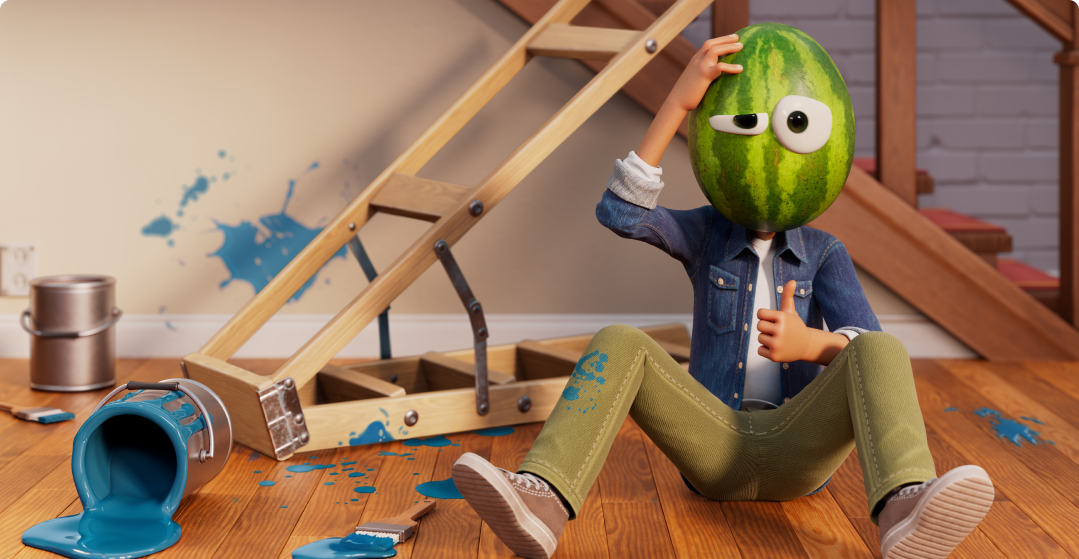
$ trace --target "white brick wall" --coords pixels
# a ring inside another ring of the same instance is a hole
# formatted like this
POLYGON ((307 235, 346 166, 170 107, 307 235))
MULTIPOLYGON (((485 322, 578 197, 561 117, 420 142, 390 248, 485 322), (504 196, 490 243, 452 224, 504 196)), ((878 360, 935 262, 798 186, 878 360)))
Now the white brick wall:
MULTIPOLYGON (((1058 267, 1058 105, 1057 68, 1051 56, 1061 45, 1004 0, 918 0, 918 136, 919 164, 936 178, 936 193, 920 197, 921 206, 944 206, 1006 227, 1014 238, 1014 257, 1040 268, 1055 271, 1058 267)), ((828 50, 846 79, 858 121, 856 155, 873 156, 875 136, 875 0, 750 0, 751 23, 773 21, 793 25, 814 37, 828 50)), ((693 42, 700 45, 710 34, 710 10, 684 33, 693 42)))

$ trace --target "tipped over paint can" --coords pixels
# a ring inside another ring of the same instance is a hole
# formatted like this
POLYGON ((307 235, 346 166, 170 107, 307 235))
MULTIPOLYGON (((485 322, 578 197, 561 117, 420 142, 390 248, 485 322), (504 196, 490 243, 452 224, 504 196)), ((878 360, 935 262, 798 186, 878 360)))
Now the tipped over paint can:
POLYGON ((115 305, 115 279, 107 276, 79 275, 37 277, 30 282, 30 306, 21 317, 21 325, 31 336, 30 361, 30 384, 33 389, 66 392, 88 391, 111 386, 115 383, 115 325, 122 313, 115 305))
POLYGON ((157 383, 130 382, 116 389, 103 400, 75 435, 71 462, 73 480, 83 508, 80 514, 45 521, 23 532, 22 541, 27 545, 73 558, 102 559, 129 559, 156 553, 176 543, 181 535, 181 528, 172 518, 182 498, 193 493, 220 473, 228 460, 232 444, 231 421, 223 403, 206 385, 187 379, 170 379, 157 383), (120 399, 107 403, 110 398, 125 389, 133 391, 120 399))

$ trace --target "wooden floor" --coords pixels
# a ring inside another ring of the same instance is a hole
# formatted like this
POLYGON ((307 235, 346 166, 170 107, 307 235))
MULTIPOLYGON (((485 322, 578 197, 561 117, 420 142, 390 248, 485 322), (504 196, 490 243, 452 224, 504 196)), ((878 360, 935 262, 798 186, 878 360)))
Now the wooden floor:
MULTIPOLYGON (((997 486, 996 504, 978 529, 952 557, 1079 557, 1079 363, 990 364, 978 361, 918 361, 914 363, 919 398, 938 472, 966 463, 981 464, 997 486), (986 406, 1039 432, 1041 444, 1015 444, 996 435, 989 418, 972 413, 986 406)), ((877 529, 869 519, 858 461, 853 454, 822 493, 789 502, 713 502, 688 492, 671 464, 631 420, 624 424, 581 516, 566 527, 556 558, 699 557, 761 558, 810 557, 879 557, 877 529)), ((518 465, 543 424, 529 424, 504 437, 485 437, 468 433, 449 436, 461 446, 409 448, 398 442, 301 454, 282 464, 235 445, 225 471, 195 495, 185 498, 175 519, 184 527, 181 542, 154 557, 286 558, 295 547, 323 538, 348 534, 358 523, 395 514, 418 500, 417 483, 448 478, 453 461, 464 451, 474 452, 509 470, 518 465), (373 494, 354 493, 355 479, 333 474, 353 460, 378 490, 373 494), (314 459, 339 464, 336 468, 291 474, 285 467, 314 459), (378 455, 383 452, 415 452, 413 459, 378 455), (277 481, 273 487, 258 486, 261 480, 277 481)), ((71 438, 103 393, 55 394, 29 391, 26 360, 0 360, 0 400, 57 407, 77 413, 77 420, 51 425, 32 424, 0 413, 0 558, 56 557, 20 544, 20 533, 37 522, 82 510, 70 476, 71 438)), ((397 547, 399 557, 512 557, 463 500, 444 500, 422 522, 417 536, 397 547)), ((178 361, 172 360, 121 360, 117 378, 153 381, 179 376, 178 361)), ((246 360, 240 366, 259 372, 274 371, 277 362, 246 360)))

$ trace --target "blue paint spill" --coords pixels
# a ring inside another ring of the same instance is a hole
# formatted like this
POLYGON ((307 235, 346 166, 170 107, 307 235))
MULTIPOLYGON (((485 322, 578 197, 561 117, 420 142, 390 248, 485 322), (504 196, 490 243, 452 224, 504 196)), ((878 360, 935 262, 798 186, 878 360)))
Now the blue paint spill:
POLYGON ((380 456, 413 456, 413 453, 402 453, 400 454, 392 452, 381 452, 377 455, 380 456))
MULTIPOLYGON (((208 192, 210 183, 206 176, 199 175, 191 187, 183 186, 183 194, 179 203, 179 207, 183 208, 193 201, 198 201, 199 196, 208 192)), ((181 210, 177 212, 177 216, 182 216, 183 212, 181 210)))
POLYGON ((352 478, 353 477, 363 477, 367 475, 363 472, 353 472, 348 474, 348 477, 352 478))
POLYGON ((353 490, 358 493, 370 494, 375 492, 376 488, 369 486, 365 486, 361 487, 357 487, 353 490))
MULTIPOLYGON (((342 462, 341 465, 343 466, 352 465, 357 463, 359 462, 353 461, 350 461, 346 462, 342 462)), ((354 431, 351 435, 355 435, 354 431)))
POLYGON ((952 412, 959 411, 959 409, 955 407, 949 407, 944 409, 945 412, 952 412))
POLYGON ((483 436, 504 436, 514 433, 514 427, 503 426, 505 427, 497 427, 474 430, 473 433, 483 436))
POLYGON ((252 473, 262 473, 262 471, 260 470, 256 470, 252 473))
POLYGON ((448 446, 452 443, 443 435, 438 435, 438 436, 422 439, 411 439, 403 442, 403 445, 411 447, 425 446, 432 447, 441 447, 448 446))
POLYGON ((288 508, 288 505, 283 505, 279 508, 285 509, 288 508))
POLYGON ((1025 440, 1034 445, 1045 443, 1039 439, 1040 433, 1033 430, 1028 426, 1011 419, 1006 418, 998 411, 984 407, 974 411, 975 415, 988 418, 998 437, 1004 438, 1010 441, 1018 447, 1022 447, 1022 441, 1025 440))
POLYGON ((194 433, 204 428, 209 417, 201 417, 185 425, 180 422, 191 417, 195 409, 188 403, 171 412, 164 405, 178 399, 180 394, 174 392, 153 400, 132 400, 139 390, 106 405, 91 415, 75 435, 71 471, 84 511, 78 514, 46 521, 29 528, 22 535, 23 544, 73 558, 110 559, 122 557, 140 557, 161 551, 175 544, 181 536, 181 528, 172 518, 182 498, 187 471, 188 441, 194 433))
MULTIPOLYGON (((568 384, 562 393, 562 399, 570 402, 579 400, 591 388, 595 388, 597 395, 601 390, 597 387, 605 384, 606 379, 596 373, 604 372, 605 364, 609 360, 608 355, 596 350, 582 356, 577 363, 568 384), (596 385, 590 385, 593 381, 596 385)), ((586 403, 585 407, 577 408, 583 414, 596 407, 595 403, 589 408, 586 403)), ((566 410, 572 410, 572 406, 568 406, 566 410)), ((589 398, 590 403, 595 400, 593 398, 589 398)))
POLYGON ((314 542, 296 549, 292 553, 293 559, 349 559, 394 557, 397 553, 393 546, 395 545, 392 538, 353 533, 345 538, 330 538, 314 542))
POLYGON ((166 237, 170 236, 173 231, 179 228, 179 225, 175 224, 169 217, 162 215, 143 227, 141 231, 144 236, 155 236, 166 237))
POLYGON ((335 465, 319 465, 305 464, 301 465, 290 466, 285 469, 290 472, 299 473, 303 473, 313 471, 313 470, 328 469, 335 467, 335 465))
POLYGON ((258 485, 263 486, 273 486, 277 483, 276 482, 268 480, 264 481, 262 481, 258 482, 258 485))
POLYGON ((1031 421, 1040 425, 1045 425, 1043 422, 1037 419, 1032 417, 1020 416, 1020 418, 1029 421, 1031 421))
POLYGON ((362 434, 349 439, 349 446, 355 446, 373 444, 397 440, 386 431, 385 427, 381 421, 376 421, 369 424, 362 434))
POLYGON ((444 480, 426 482, 417 486, 416 490, 423 495, 429 497, 443 499, 463 499, 463 497, 457 488, 452 478, 444 480))
POLYGON ((335 484, 334 482, 327 482, 323 484, 327 486, 331 486, 335 484))

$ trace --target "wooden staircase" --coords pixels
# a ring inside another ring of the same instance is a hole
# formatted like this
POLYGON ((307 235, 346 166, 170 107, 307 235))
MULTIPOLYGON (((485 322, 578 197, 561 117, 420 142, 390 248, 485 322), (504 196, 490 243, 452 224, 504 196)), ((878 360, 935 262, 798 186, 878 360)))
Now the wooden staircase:
MULTIPOLYGON (((1011 238, 1004 229, 946 209, 930 208, 917 210, 917 194, 933 192, 933 177, 916 169, 915 59, 906 53, 915 51, 916 12, 914 0, 877 0, 877 158, 857 160, 843 193, 828 211, 812 224, 841 238, 856 263, 984 358, 1005 361, 1032 359, 1079 359, 1079 315, 1076 311, 1079 256, 1072 254, 1079 245, 1079 165, 1073 165, 1070 150, 1079 150, 1079 86, 1079 57, 1073 41, 1079 37, 1079 18, 1068 0, 1008 0, 1066 44, 1065 51, 1055 61, 1062 66, 1062 100, 1069 95, 1074 104, 1062 103, 1062 122, 1075 123, 1062 128, 1061 182, 1061 269, 1063 282, 1017 261, 997 258, 998 253, 1011 251, 1011 238)), ((621 90, 654 115, 697 48, 679 36, 621 90)), ((661 0, 595 0, 572 24, 635 30, 645 29, 672 2, 661 0)), ((748 25, 748 0, 716 0, 713 9, 713 36, 729 34, 748 25)), ((555 0, 498 0, 530 24, 553 4, 555 0)), ((581 61, 597 72, 606 64, 598 57, 581 61)), ((679 132, 686 135, 685 122, 679 132)))

